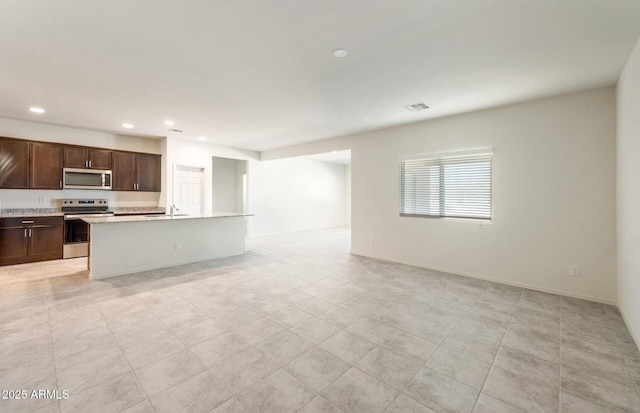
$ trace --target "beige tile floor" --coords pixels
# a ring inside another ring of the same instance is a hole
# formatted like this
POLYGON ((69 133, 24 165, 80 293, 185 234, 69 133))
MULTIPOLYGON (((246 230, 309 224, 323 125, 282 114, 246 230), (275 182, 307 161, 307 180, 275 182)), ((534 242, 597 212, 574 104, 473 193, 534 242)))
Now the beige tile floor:
POLYGON ((492 412, 640 412, 640 354, 615 307, 349 255, 349 232, 338 229, 252 239, 248 255, 95 281, 88 278, 84 258, 0 268, 0 389, 28 390, 27 400, 0 399, 1 412, 304 412, 492 412), (68 399, 30 398, 33 389, 68 391, 68 399))

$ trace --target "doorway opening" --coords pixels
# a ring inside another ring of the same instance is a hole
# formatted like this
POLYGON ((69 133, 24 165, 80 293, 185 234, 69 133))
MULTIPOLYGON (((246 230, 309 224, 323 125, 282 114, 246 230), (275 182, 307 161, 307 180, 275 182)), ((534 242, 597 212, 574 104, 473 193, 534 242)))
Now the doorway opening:
POLYGON ((212 212, 223 212, 248 213, 248 192, 247 161, 235 159, 218 157, 213 157, 212 162, 212 212))

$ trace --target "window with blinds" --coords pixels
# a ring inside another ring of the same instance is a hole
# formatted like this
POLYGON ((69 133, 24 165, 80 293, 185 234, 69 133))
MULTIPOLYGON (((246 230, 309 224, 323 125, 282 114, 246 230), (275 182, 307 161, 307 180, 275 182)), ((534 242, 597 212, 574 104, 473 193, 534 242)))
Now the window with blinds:
POLYGON ((460 218, 491 220, 491 204, 492 154, 487 154, 451 157, 435 159, 409 159, 401 161, 401 216, 439 217, 460 218))

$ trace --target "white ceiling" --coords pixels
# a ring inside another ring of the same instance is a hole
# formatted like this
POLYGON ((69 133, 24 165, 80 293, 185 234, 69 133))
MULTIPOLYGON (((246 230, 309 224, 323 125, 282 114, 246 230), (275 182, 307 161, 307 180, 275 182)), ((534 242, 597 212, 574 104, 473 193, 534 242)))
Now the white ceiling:
POLYGON ((640 0, 187 0, 0 0, 0 117, 147 136, 167 136, 166 118, 174 120, 184 139, 206 136, 208 142, 258 151, 550 95, 614 84, 640 34, 640 0), (408 112, 403 106, 423 101, 432 108, 422 112, 408 112), (330 52, 337 47, 349 50, 348 56, 338 60, 330 52), (42 116, 27 112, 29 106, 41 106, 47 110, 42 116), (124 121, 136 125, 132 130, 121 129, 124 121))
POLYGON ((325 162, 336 163, 340 164, 347 165, 351 164, 351 150, 343 150, 339 151, 335 151, 324 153, 315 154, 303 156, 306 158, 325 162))

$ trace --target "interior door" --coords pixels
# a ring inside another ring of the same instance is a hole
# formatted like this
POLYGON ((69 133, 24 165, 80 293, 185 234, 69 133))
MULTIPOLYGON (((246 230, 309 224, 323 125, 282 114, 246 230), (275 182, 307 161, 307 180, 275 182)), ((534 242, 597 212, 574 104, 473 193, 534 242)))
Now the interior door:
POLYGON ((194 214, 204 212, 204 204, 203 200, 204 188, 204 168, 193 167, 181 165, 176 165, 174 169, 174 182, 173 186, 174 190, 173 198, 173 202, 179 210, 178 213, 194 214))

